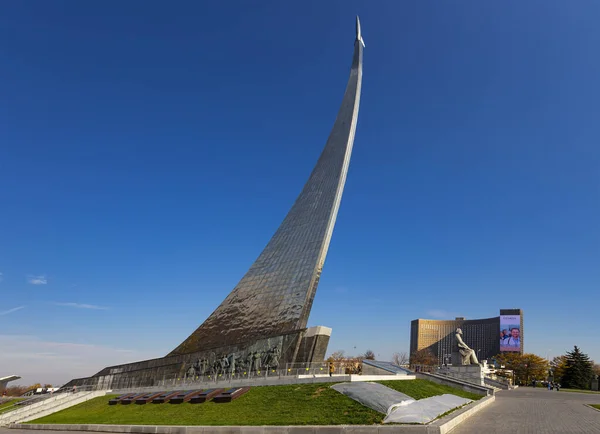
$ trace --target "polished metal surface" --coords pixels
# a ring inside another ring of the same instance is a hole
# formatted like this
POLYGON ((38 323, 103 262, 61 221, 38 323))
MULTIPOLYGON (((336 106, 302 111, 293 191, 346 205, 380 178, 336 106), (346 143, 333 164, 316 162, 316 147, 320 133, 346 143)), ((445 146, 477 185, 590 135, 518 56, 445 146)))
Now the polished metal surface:
POLYGON ((175 355, 248 342, 261 338, 286 334, 305 328, 316 291, 329 245, 343 191, 351 155, 358 115, 362 76, 363 44, 358 21, 350 76, 338 115, 323 151, 302 191, 282 223, 270 241, 246 274, 218 308, 211 314, 207 320, 169 355, 175 355))

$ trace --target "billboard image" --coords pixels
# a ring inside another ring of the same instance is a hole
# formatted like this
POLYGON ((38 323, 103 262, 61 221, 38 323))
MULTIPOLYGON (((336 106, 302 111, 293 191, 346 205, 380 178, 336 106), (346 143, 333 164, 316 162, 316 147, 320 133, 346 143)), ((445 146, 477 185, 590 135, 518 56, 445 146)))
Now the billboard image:
POLYGON ((515 352, 519 352, 521 348, 521 338, 520 315, 500 315, 500 351, 503 352, 511 351, 515 352))

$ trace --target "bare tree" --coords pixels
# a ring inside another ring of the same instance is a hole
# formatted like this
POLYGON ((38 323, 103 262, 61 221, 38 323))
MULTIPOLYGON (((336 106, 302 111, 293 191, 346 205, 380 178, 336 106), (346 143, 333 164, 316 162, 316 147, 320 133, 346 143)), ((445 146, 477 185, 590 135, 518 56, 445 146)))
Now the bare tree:
POLYGON ((399 366, 405 365, 409 363, 409 358, 407 353, 405 352, 397 352, 392 355, 392 363, 399 366))
POLYGON ((438 362, 437 358, 430 349, 426 348, 412 353, 410 359, 410 365, 418 365, 433 366, 437 364, 438 362))
POLYGON ((334 352, 333 352, 328 359, 330 361, 341 361, 347 358, 345 355, 345 352, 342 350, 338 350, 334 352))
MULTIPOLYGON (((333 362, 336 368, 336 369, 340 369, 347 374, 359 374, 362 370, 362 360, 365 359, 364 355, 360 355, 355 357, 351 356, 347 356, 343 350, 337 350, 330 355, 327 359, 328 362, 333 362)), ((371 351, 371 352, 374 358, 374 353, 371 351)))
POLYGON ((372 350, 368 350, 364 353, 363 357, 364 359, 369 360, 375 360, 375 354, 372 350))

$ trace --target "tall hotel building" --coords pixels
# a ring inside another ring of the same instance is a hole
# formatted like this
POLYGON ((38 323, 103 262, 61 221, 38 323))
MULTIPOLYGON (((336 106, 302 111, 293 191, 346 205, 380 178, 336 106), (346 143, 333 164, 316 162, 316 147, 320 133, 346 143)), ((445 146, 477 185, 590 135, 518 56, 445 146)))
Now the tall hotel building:
POLYGON ((442 320, 416 319, 411 322, 410 353, 411 355, 417 351, 428 349, 437 357, 440 365, 450 362, 454 340, 455 330, 460 327, 463 332, 463 339, 466 344, 475 351, 479 360, 490 359, 501 352, 501 335, 503 330, 509 330, 518 328, 519 337, 516 346, 509 349, 503 346, 503 350, 523 353, 524 330, 523 325, 523 311, 519 309, 500 309, 500 316, 489 318, 468 320, 462 317, 458 317, 453 320, 442 320))

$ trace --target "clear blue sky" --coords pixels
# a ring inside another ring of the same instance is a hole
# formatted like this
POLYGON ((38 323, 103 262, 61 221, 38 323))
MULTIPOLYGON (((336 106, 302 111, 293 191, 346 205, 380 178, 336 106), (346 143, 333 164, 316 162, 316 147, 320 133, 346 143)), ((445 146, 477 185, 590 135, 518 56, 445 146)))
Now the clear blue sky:
POLYGON ((600 274, 600 121, 599 2, 520 1, 472 2, 389 1, 385 2, 339 1, 280 2, 44 1, 3 2, 0 8, 0 333, 0 366, 9 374, 23 372, 26 380, 59 381, 96 372, 105 365, 164 355, 191 333, 228 294, 266 244, 303 186, 324 144, 340 104, 350 67, 356 13, 361 17, 365 42, 363 93, 353 156, 336 228, 309 324, 333 327, 330 350, 343 349, 352 355, 370 348, 384 360, 396 351, 408 351, 410 321, 415 318, 492 317, 502 308, 521 307, 525 312, 525 351, 553 356, 577 346, 600 362, 597 333, 600 274))

